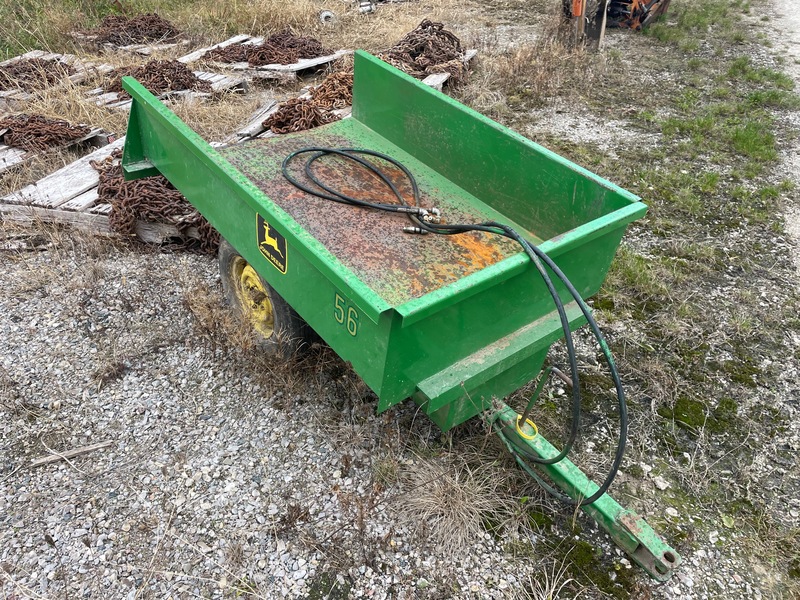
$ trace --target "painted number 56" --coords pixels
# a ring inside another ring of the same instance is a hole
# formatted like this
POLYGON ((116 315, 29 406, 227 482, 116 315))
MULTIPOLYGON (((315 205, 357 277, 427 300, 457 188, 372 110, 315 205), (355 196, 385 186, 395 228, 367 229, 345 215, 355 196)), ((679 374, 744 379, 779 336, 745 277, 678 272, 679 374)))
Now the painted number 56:
POLYGON ((354 337, 358 334, 359 319, 359 315, 357 310, 353 306, 349 306, 345 300, 336 292, 334 306, 334 317, 337 322, 345 326, 349 334, 354 337))

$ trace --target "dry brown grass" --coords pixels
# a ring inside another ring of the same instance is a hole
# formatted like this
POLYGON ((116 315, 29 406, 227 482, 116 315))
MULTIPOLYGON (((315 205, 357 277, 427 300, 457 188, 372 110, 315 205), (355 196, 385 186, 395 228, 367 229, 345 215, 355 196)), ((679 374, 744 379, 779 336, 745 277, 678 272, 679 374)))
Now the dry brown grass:
POLYGON ((542 105, 547 99, 557 96, 563 97, 588 91, 593 82, 604 70, 603 56, 591 53, 583 46, 574 46, 568 33, 561 28, 560 15, 554 14, 547 22, 543 32, 535 40, 506 48, 499 47, 496 43, 484 41, 482 52, 468 82, 456 92, 459 99, 481 112, 494 116, 513 110, 534 108, 542 105))
MULTIPOLYGON (((374 14, 362 15, 353 4, 334 0, 285 2, 281 0, 260 0, 225 2, 202 0, 194 2, 168 2, 156 0, 147 2, 126 2, 129 15, 152 11, 169 20, 195 43, 214 43, 234 34, 268 35, 288 26, 303 34, 316 36, 329 47, 345 47, 375 50, 386 48, 425 18, 443 19, 460 5, 456 0, 424 1, 382 5, 374 14), (318 18, 321 10, 330 10, 336 14, 335 23, 323 25, 318 18)), ((73 31, 94 27, 109 10, 106 6, 82 3, 77 8, 55 0, 33 0, 9 12, 11 16, 0 24, 0 39, 21 48, 37 47, 58 52, 74 51, 80 47, 68 34, 73 31)))
POLYGON ((329 0, 324 2, 305 0, 294 2, 284 2, 280 0, 256 0, 249 2, 216 2, 205 0, 180 7, 174 7, 165 3, 160 13, 199 41, 214 42, 221 41, 220 36, 244 33, 255 35, 267 35, 291 26, 296 32, 317 37, 329 48, 361 48, 371 51, 385 49, 414 27, 424 18, 445 19, 459 3, 455 0, 425 1, 383 5, 373 14, 361 15, 352 3, 329 0), (321 10, 331 10, 337 17, 332 24, 323 25, 318 18, 321 10))
POLYGON ((51 87, 38 93, 35 98, 27 102, 21 107, 26 113, 39 114, 52 118, 64 119, 76 124, 80 123, 103 128, 107 131, 115 133, 124 133, 127 121, 127 113, 123 111, 112 111, 104 107, 98 106, 92 101, 88 99, 86 94, 96 83, 95 79, 91 78, 83 85, 75 84, 68 81, 60 85, 51 87))
POLYGON ((204 100, 181 99, 173 103, 169 103, 169 107, 193 130, 207 141, 221 141, 243 124, 253 112, 257 110, 261 102, 259 97, 251 94, 245 95, 230 92, 214 99, 204 100))
POLYGON ((417 532, 421 539, 428 541, 438 548, 453 552, 466 551, 487 531, 487 524, 500 524, 512 520, 517 513, 517 504, 507 488, 508 483, 499 471, 497 465, 481 461, 471 464, 459 456, 445 455, 431 458, 418 455, 412 464, 401 465, 397 473, 399 491, 393 503, 397 515, 417 532))

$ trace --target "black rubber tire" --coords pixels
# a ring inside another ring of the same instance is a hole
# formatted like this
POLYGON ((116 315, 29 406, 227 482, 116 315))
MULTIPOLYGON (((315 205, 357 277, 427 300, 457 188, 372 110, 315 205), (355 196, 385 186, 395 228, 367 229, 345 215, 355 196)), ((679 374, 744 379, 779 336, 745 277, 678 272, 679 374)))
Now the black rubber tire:
POLYGON ((244 303, 240 276, 242 269, 251 265, 223 238, 218 249, 218 263, 223 291, 226 301, 237 313, 240 318, 250 322, 260 350, 266 354, 288 356, 307 351, 320 338, 297 312, 259 275, 253 271, 264 290, 272 308, 272 332, 266 335, 253 319, 252 312, 244 303))

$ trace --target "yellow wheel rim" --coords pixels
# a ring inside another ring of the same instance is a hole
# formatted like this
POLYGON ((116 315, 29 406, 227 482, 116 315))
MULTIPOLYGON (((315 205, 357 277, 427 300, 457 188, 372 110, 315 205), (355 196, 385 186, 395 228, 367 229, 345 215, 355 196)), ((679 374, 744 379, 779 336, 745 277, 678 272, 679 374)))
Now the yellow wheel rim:
POLYGON ((263 338, 270 338, 274 332, 274 315, 273 306, 267 289, 259 275, 247 262, 240 258, 233 265, 237 283, 236 290, 239 303, 245 316, 251 323, 256 332, 263 338))

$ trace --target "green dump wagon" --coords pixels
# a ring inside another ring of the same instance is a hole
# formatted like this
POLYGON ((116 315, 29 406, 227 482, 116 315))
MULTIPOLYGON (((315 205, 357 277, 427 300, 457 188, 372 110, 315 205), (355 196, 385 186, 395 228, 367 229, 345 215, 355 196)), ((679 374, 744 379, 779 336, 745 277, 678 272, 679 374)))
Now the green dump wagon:
MULTIPOLYGON (((583 298, 597 293, 628 224, 645 214, 646 207, 636 196, 544 149, 360 50, 355 56, 352 117, 314 129, 213 149, 133 79, 123 81, 133 100, 122 168, 129 179, 163 173, 226 239, 221 250, 222 279, 230 298, 239 304, 265 339, 303 339, 311 329, 347 361, 378 397, 379 412, 411 397, 443 431, 487 411, 514 455, 552 457, 558 452, 512 409, 498 401, 538 377, 551 344, 564 336, 564 317, 572 330, 587 322, 581 307, 558 279, 555 284, 564 306, 563 319, 529 257, 514 240, 480 231, 451 235, 408 235, 405 215, 358 208, 318 198, 295 187, 281 171, 286 157, 303 147, 361 148, 381 152, 402 163, 416 178, 421 198, 449 223, 501 222, 509 225, 556 263, 583 298)), ((644 520, 605 495, 584 507, 632 558, 657 579, 667 579, 681 560, 676 552, 658 538, 644 520)), ((383 203, 397 202, 384 185, 353 162, 334 158, 317 164, 315 172, 339 189, 383 203)), ((599 488, 567 459, 536 468, 573 499, 588 498, 599 488)), ((403 194, 411 193, 400 169, 384 163, 387 176, 403 194)), ((286 168, 299 178, 303 174, 299 161, 286 168)))

